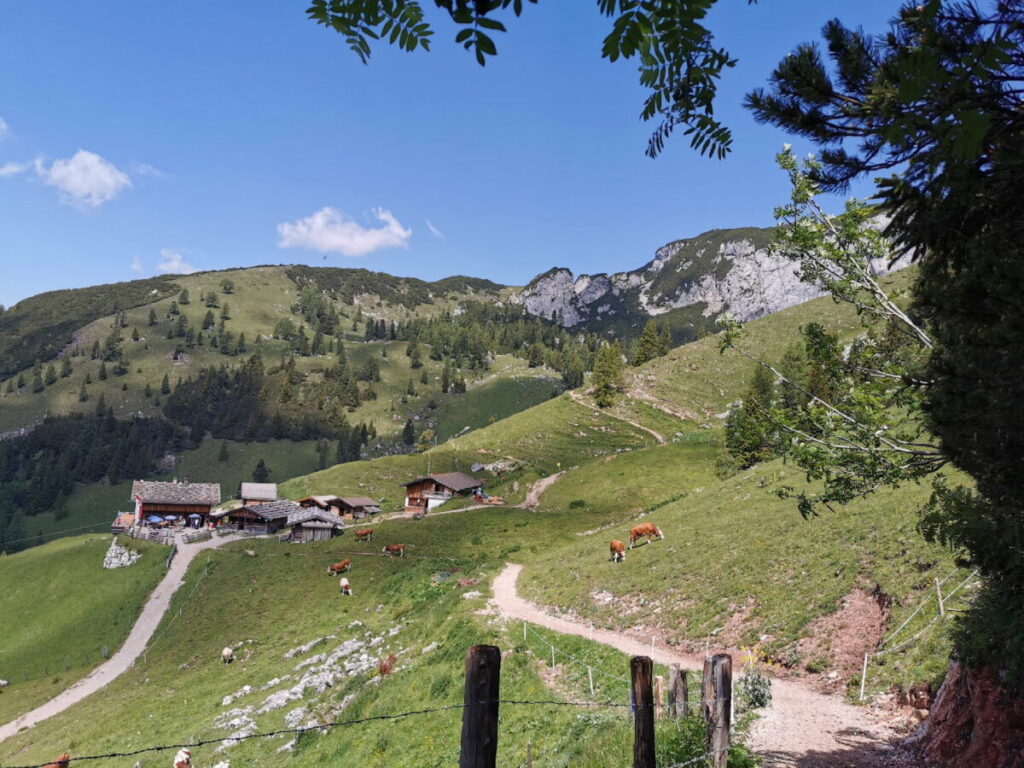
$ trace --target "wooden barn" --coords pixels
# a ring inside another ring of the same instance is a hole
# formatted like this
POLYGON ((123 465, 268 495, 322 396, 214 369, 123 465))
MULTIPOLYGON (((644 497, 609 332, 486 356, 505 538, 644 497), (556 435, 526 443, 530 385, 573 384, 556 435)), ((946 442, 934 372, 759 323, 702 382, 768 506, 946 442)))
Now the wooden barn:
POLYGON ((442 504, 455 496, 470 496, 483 489, 483 481, 462 472, 451 472, 447 473, 436 473, 407 482, 403 484, 406 489, 405 510, 416 513, 425 512, 442 504))
POLYGON ((135 480, 132 486, 132 497, 136 505, 136 519, 145 523, 151 515, 165 518, 169 515, 186 521, 195 528, 204 525, 209 521, 212 509, 221 502, 221 492, 219 483, 166 482, 135 480))
POLYGON ((288 516, 287 524, 291 529, 289 541, 296 543, 330 539, 342 534, 345 526, 341 519, 333 513, 314 507, 310 508, 300 508, 288 516))
POLYGON ((253 483, 243 482, 240 486, 239 497, 242 501, 243 505, 248 506, 267 503, 278 500, 277 483, 253 483))
POLYGON ((372 499, 367 497, 341 497, 337 498, 342 516, 346 519, 358 519, 380 513, 381 509, 378 503, 372 499))
POLYGON ((302 509, 296 502, 289 500, 277 500, 247 505, 214 513, 214 517, 218 522, 218 529, 244 531, 262 535, 275 533, 286 526, 289 516, 302 509))

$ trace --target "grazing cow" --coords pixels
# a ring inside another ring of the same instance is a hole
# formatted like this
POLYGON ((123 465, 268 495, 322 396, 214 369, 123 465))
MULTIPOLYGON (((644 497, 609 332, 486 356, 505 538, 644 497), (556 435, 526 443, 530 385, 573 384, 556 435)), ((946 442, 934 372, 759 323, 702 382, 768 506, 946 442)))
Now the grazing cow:
POLYGON ((69 753, 65 752, 52 762, 45 765, 43 768, 68 768, 71 758, 69 753))
POLYGON ((173 759, 173 768, 191 768, 192 766, 190 749, 184 749, 179 750, 173 759))
POLYGON ((610 544, 611 562, 624 562, 625 558, 625 546, 623 542, 618 540, 612 540, 610 544))
POLYGON ((9 685, 9 681, 4 679, 0 679, 0 691, 5 688, 9 685))
POLYGON ((406 544, 402 543, 400 544, 387 544, 382 551, 383 552, 393 556, 404 557, 406 544))
POLYGON ((328 567, 327 572, 330 575, 336 575, 347 571, 350 569, 351 561, 349 558, 333 564, 328 567))
POLYGON ((372 541, 372 536, 375 529, 370 528, 366 529, 360 529, 353 531, 357 541, 364 541, 368 542, 372 541))
POLYGON ((630 543, 629 548, 632 549, 636 542, 641 538, 646 536, 649 543, 655 536, 660 539, 664 539, 664 534, 659 528, 652 523, 648 522, 632 528, 630 532, 630 543))
POLYGON ((223 663, 228 664, 232 663, 234 659, 234 653, 232 647, 225 647, 222 651, 221 659, 223 663))
POLYGON ((349 581, 345 576, 340 579, 340 585, 341 595, 352 596, 352 591, 351 586, 349 581))

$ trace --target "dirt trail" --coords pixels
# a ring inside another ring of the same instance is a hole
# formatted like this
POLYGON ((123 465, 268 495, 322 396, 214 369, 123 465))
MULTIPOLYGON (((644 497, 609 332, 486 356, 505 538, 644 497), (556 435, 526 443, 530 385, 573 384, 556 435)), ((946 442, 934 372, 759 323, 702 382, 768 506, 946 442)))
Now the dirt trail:
MULTIPOLYGON (((890 733, 872 720, 866 711, 848 703, 838 696, 819 693, 792 681, 772 679, 773 702, 753 727, 746 744, 761 756, 765 767, 794 766, 801 768, 879 768, 888 764, 890 733)), ((551 615, 520 597, 515 586, 523 566, 515 564, 507 564, 493 582, 493 601, 502 614, 509 618, 526 621, 560 633, 586 637, 630 655, 650 655, 656 662, 664 664, 678 663, 689 669, 702 669, 703 659, 660 646, 651 647, 651 643, 622 633, 601 629, 592 629, 589 625, 551 615)))
POLYGON ((569 391, 570 398, 575 402, 580 405, 612 418, 619 420, 645 432, 653 436, 659 445, 665 445, 667 442, 666 438, 660 433, 635 421, 613 413, 607 410, 603 410, 585 401, 577 390, 569 391))
MULTIPOLYGON (((137 657, 142 654, 164 615, 174 594, 183 582, 188 566, 200 551, 217 548, 238 538, 235 537, 218 537, 191 544, 179 544, 178 550, 165 576, 150 595, 123 645, 105 662, 67 689, 45 703, 12 721, 0 726, 0 743, 23 729, 31 727, 63 711, 107 685, 129 669, 137 657)), ((219 654, 219 647, 208 651, 219 654)))

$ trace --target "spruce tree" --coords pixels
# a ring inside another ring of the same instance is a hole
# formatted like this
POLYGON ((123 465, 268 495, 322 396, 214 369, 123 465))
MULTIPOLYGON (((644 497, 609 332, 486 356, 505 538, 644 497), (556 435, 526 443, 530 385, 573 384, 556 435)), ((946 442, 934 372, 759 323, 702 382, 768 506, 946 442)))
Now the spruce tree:
POLYGON ((179 295, 178 300, 178 304, 183 305, 188 305, 190 302, 190 297, 188 288, 183 288, 179 295))
POLYGON ((225 302, 221 309, 220 316, 221 320, 226 320, 230 319, 230 315, 229 306, 228 302, 225 302))
POLYGON ((95 413, 96 413, 96 416, 101 418, 107 415, 107 409, 104 392, 103 394, 102 391, 97 401, 95 413))
POLYGON ((167 375, 166 372, 162 380, 160 390, 161 394, 167 395, 171 392, 168 373, 167 375))
POLYGON ((222 441, 220 447, 218 454, 218 462, 223 463, 227 462, 230 459, 228 445, 227 441, 222 441))
POLYGON ((106 368, 105 361, 101 361, 98 373, 98 378, 101 382, 108 378, 108 373, 106 368))
POLYGON ((452 375, 450 361, 446 360, 442 371, 441 380, 441 393, 448 393, 451 385, 451 373, 452 375))
POLYGON ((140 339, 140 335, 137 329, 137 327, 133 327, 131 338, 133 342, 138 342, 140 339))
POLYGON ((603 346, 598 350, 594 365, 592 380, 595 403, 600 407, 607 407, 613 404, 616 395, 622 386, 622 370, 621 347, 617 341, 612 344, 603 346))
POLYGON ((428 376, 427 371, 423 368, 420 375, 420 383, 424 385, 428 385, 428 376))
POLYGON ((83 379, 80 389, 78 398, 79 402, 84 402, 89 399, 89 395, 87 387, 87 382, 83 379))
POLYGON ((149 312, 148 323, 149 326, 153 326, 157 324, 158 320, 157 319, 157 315, 155 309, 151 308, 149 312))
POLYGON ((152 388, 149 382, 147 382, 144 389, 144 396, 149 399, 152 395, 152 388))
POLYGON ((663 343, 662 337, 658 330, 657 326, 653 320, 648 320, 639 339, 636 344, 633 356, 632 365, 638 366, 656 358, 660 355, 663 343))
POLYGON ((256 466, 253 471, 252 476, 253 482, 260 483, 264 483, 268 482, 271 474, 271 469, 266 464, 263 458, 260 458, 256 466))
POLYGON ((66 378, 70 376, 72 372, 72 365, 70 356, 64 355, 62 358, 61 366, 61 370, 60 374, 61 378, 66 378))
POLYGON ((402 442, 407 446, 412 446, 415 442, 416 436, 415 427, 411 419, 407 419, 402 432, 402 442))
POLYGON ((56 369, 54 365, 51 363, 46 367, 45 378, 44 380, 46 385, 51 385, 56 382, 58 377, 56 369))
POLYGON ((725 446, 739 467, 744 469, 771 458, 775 452, 777 441, 777 431, 773 423, 772 410, 775 406, 775 387, 774 376, 766 367, 756 366, 741 405, 730 412, 725 424, 725 446))

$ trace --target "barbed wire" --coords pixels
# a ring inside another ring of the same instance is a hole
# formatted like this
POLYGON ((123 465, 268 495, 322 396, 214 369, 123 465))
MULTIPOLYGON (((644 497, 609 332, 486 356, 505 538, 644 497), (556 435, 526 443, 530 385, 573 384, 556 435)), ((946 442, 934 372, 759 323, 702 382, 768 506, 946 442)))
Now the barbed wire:
MULTIPOLYGON (((196 748, 230 741, 234 744, 245 741, 291 735, 299 735, 309 732, 323 732, 338 728, 355 726, 373 722, 399 720, 407 717, 465 709, 469 707, 493 704, 504 705, 583 707, 600 708, 604 707, 617 708, 625 708, 630 705, 614 702, 575 702, 556 700, 505 699, 501 698, 470 703, 455 704, 409 711, 400 713, 369 716, 349 720, 243 735, 239 735, 197 740, 186 743, 148 746, 128 751, 73 757, 72 762, 92 761, 96 760, 134 757, 145 753, 196 748)), ((45 768, 52 765, 53 761, 41 763, 17 766, 4 766, 4 768, 45 768)))
POLYGON ((10 544, 23 543, 21 542, 32 541, 41 538, 46 538, 56 536, 60 536, 66 533, 86 530, 100 526, 109 527, 110 522, 104 521, 74 528, 47 532, 46 533, 40 532, 33 536, 29 536, 11 540, 5 540, 0 543, 0 547, 10 544))
POLYGON ((684 768, 698 763, 703 761, 707 761, 719 754, 729 751, 729 747, 725 747, 725 748, 714 750, 694 758, 665 767, 668 768, 684 768))
POLYGON ((556 646, 549 640, 538 633, 524 621, 524 627, 527 633, 531 634, 555 652, 559 653, 586 668, 599 673, 611 679, 630 685, 630 681, 594 666, 580 659, 556 646))

